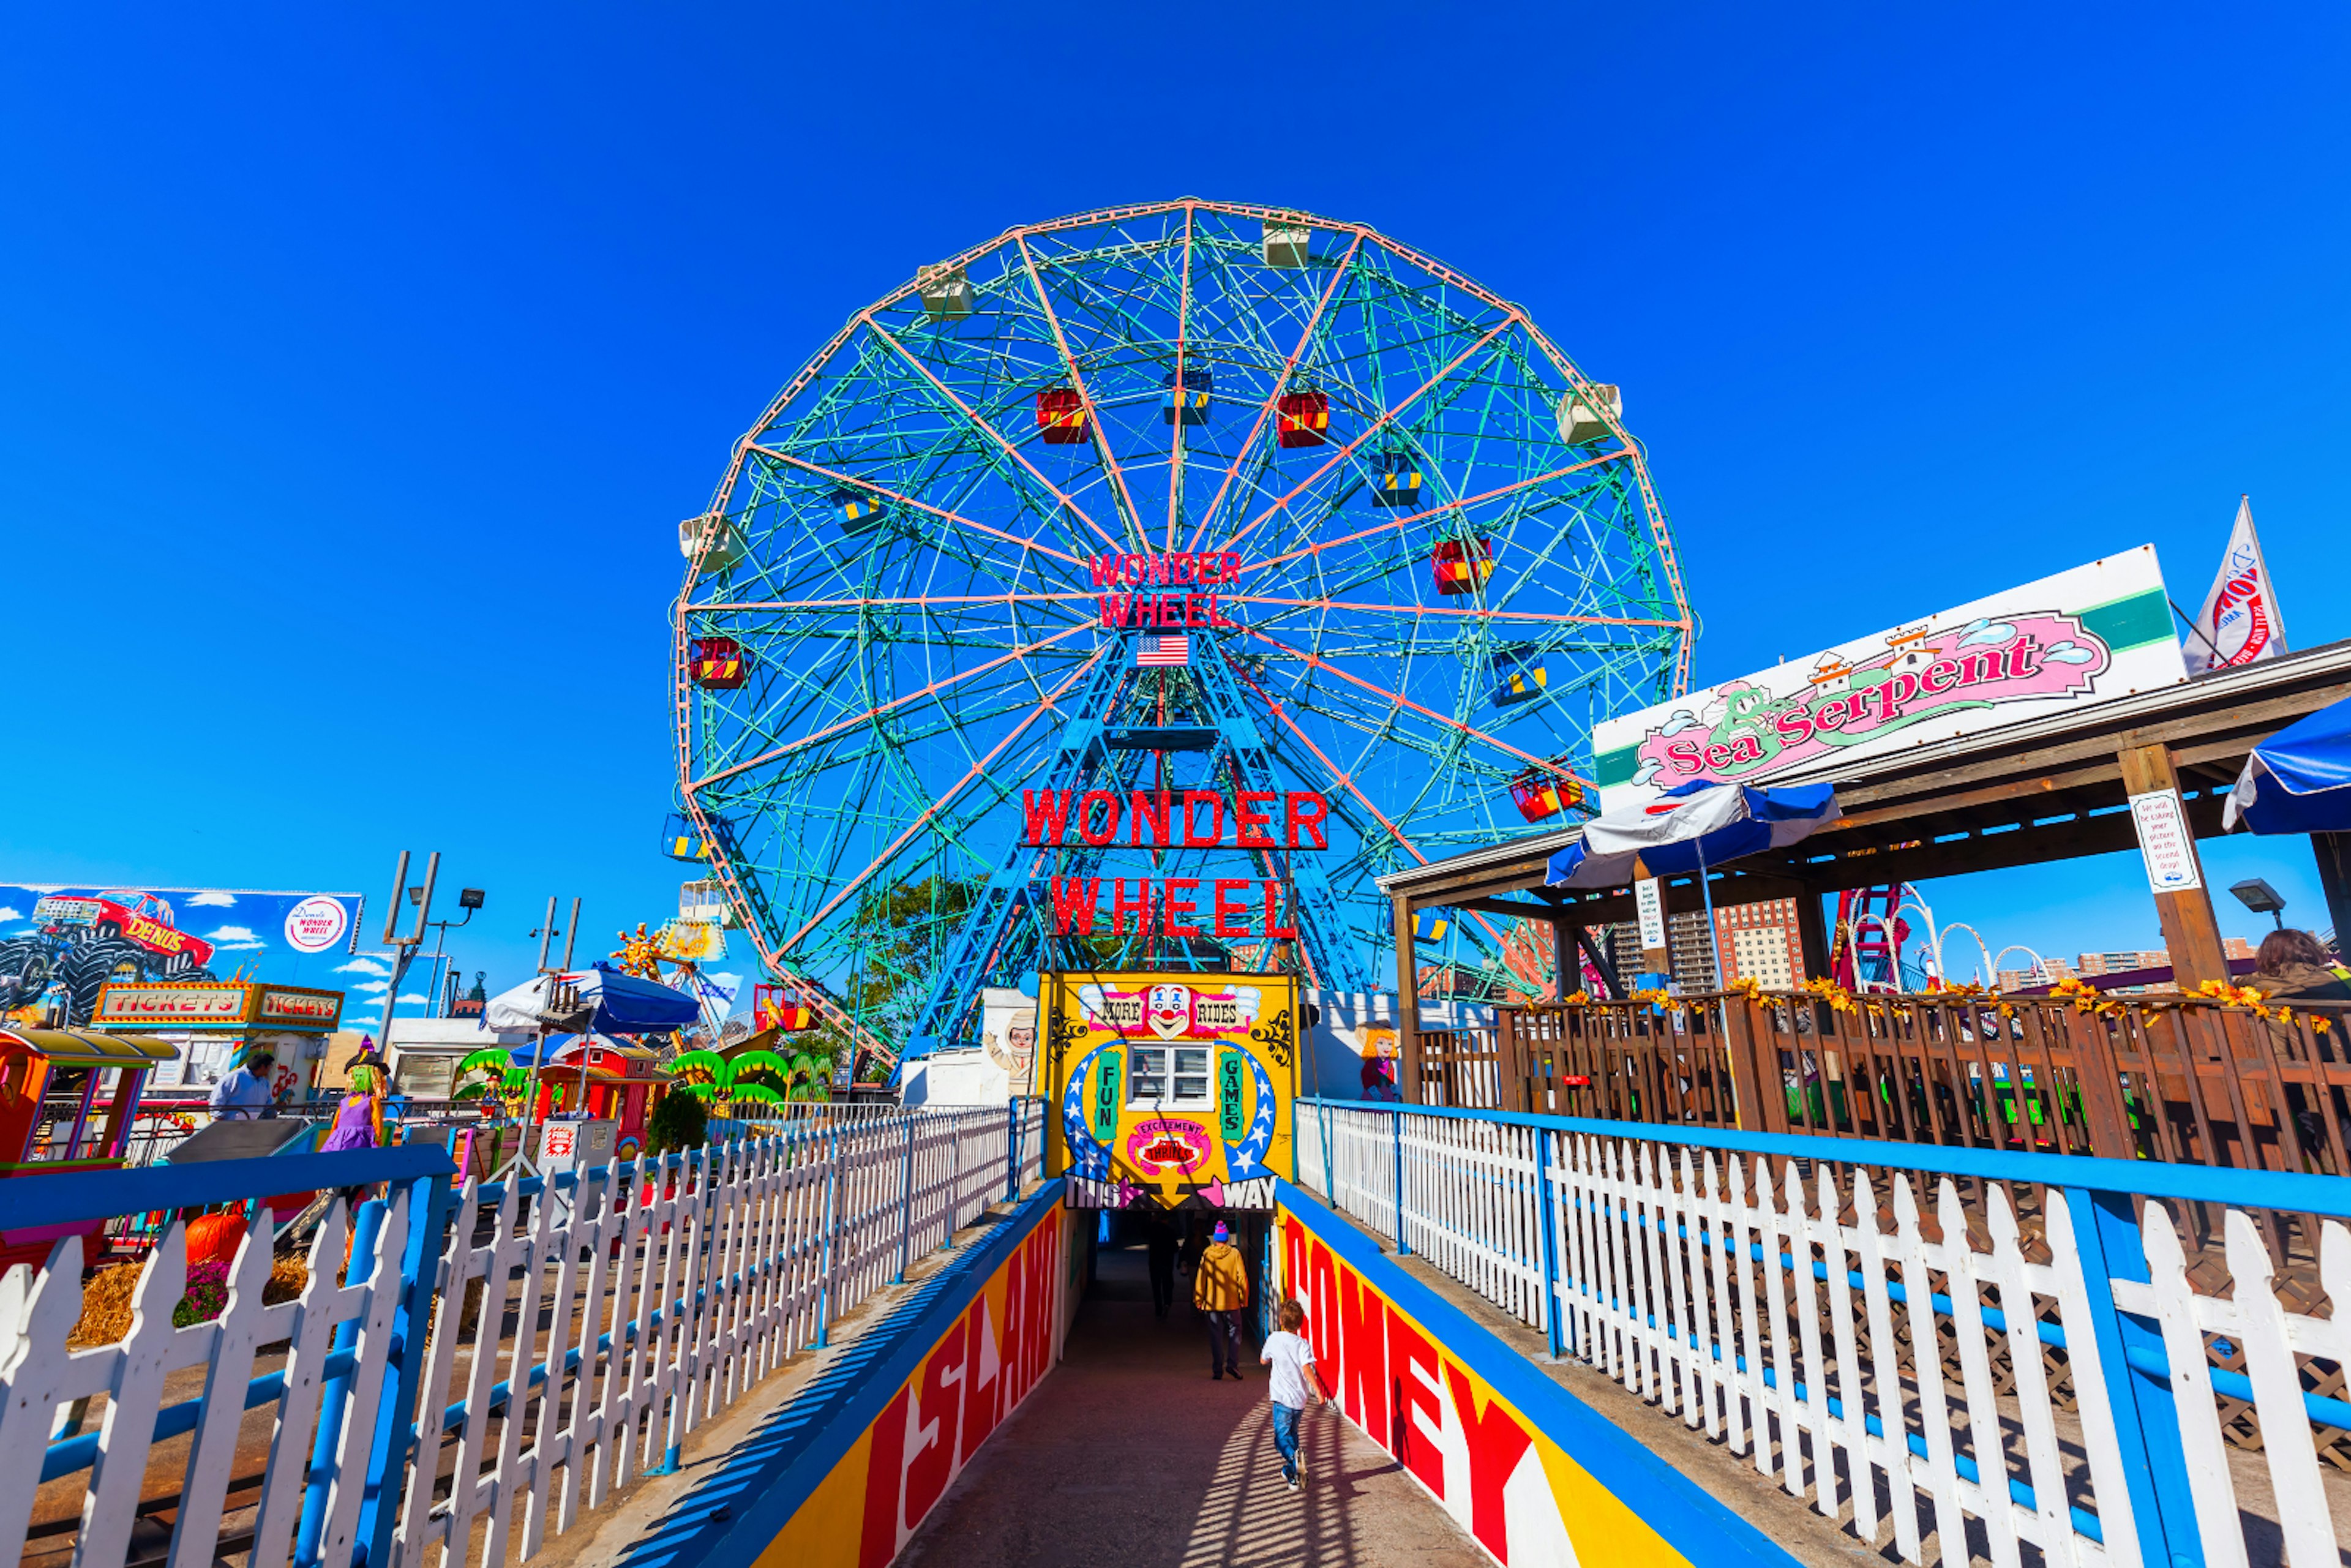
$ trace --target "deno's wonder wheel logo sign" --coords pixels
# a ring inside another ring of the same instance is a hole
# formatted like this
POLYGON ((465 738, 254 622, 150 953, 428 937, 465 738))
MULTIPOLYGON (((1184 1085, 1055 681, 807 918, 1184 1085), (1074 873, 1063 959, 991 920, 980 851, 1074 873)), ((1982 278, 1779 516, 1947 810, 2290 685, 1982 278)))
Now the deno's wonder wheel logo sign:
POLYGON ((319 894, 303 900, 287 913, 284 932, 288 944, 299 952, 315 953, 329 950, 343 938, 350 925, 349 915, 341 901, 319 894))

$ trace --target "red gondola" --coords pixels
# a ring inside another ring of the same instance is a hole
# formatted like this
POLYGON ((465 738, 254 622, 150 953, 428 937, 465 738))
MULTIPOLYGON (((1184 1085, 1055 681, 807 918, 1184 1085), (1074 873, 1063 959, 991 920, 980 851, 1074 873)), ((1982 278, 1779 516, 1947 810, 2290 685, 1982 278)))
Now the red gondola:
POLYGON ((747 679, 748 661, 737 640, 724 635, 693 639, 690 647, 690 663, 694 685, 707 690, 732 690, 741 688, 747 679))
POLYGON ((764 983, 755 987, 754 998, 755 1029, 762 1030, 772 1028, 784 1032, 799 1032, 817 1027, 815 1009, 804 999, 797 988, 764 983))
POLYGON ((1490 541, 1481 535, 1467 540, 1454 539, 1438 541, 1432 554, 1435 584, 1440 594, 1458 595, 1473 591, 1491 577, 1494 568, 1490 541))
POLYGON ((1582 802, 1584 794, 1582 783, 1574 778, 1543 768, 1531 768, 1513 779, 1510 787, 1513 801, 1523 819, 1530 822, 1541 821, 1582 802))
POLYGON ((1328 395, 1311 389, 1283 393, 1277 402, 1277 438, 1279 446, 1286 449, 1324 445, 1330 418, 1328 395))
POLYGON ((1083 443, 1089 435, 1088 416, 1081 395, 1074 388, 1063 386, 1047 389, 1036 393, 1036 416, 1042 442, 1051 444, 1071 444, 1083 443))

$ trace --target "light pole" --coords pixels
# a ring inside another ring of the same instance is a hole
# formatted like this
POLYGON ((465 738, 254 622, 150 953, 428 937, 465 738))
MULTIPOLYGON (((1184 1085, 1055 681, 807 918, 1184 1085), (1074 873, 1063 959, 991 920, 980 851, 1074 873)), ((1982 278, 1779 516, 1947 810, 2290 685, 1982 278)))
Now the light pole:
POLYGON ((2287 903, 2264 879, 2252 878, 2233 884, 2229 891, 2251 912, 2255 914, 2267 913, 2273 915, 2274 929, 2283 930, 2282 913, 2287 903))
POLYGON ((549 1016, 576 1009, 576 996, 561 977, 571 967, 581 901, 577 895, 572 899, 566 927, 562 965, 551 970, 546 961, 555 927, 558 895, 549 895, 541 926, 536 934, 541 938, 537 969, 543 981, 538 1023, 523 1104, 520 1144, 516 1162, 525 1172, 536 1169, 530 1159, 531 1129, 538 1124, 536 1100, 541 1061, 550 1030, 549 1016))
POLYGON ((430 852, 423 883, 413 890, 407 883, 412 852, 401 851, 395 873, 395 887, 388 904, 383 941, 392 951, 392 964, 390 986, 387 990, 381 1046, 388 1062, 391 1047, 389 1037, 405 974, 416 956, 430 915, 433 894, 437 878, 439 852, 430 852), (412 931, 404 936, 398 932, 402 904, 413 905, 416 913, 412 931))
MULTIPOLYGON (((455 921, 444 920, 424 922, 436 929, 435 951, 433 956, 434 972, 432 993, 436 999, 440 997, 444 954, 443 949, 447 930, 451 928, 462 928, 469 923, 474 913, 484 906, 486 896, 484 890, 476 888, 461 888, 458 904, 465 913, 463 918, 455 921)), ((421 905, 423 889, 408 889, 410 900, 421 905)), ((387 1032, 391 1014, 387 1011, 387 1032)))

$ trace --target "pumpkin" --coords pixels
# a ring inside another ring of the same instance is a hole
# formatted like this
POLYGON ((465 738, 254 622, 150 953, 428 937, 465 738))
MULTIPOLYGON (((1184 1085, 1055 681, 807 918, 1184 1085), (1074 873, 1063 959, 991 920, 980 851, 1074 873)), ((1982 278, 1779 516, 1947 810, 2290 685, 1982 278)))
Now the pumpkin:
POLYGON ((191 1265, 204 1261, 233 1262, 246 1233, 246 1224, 243 1216, 232 1213, 210 1213, 198 1218, 186 1225, 187 1260, 191 1265))

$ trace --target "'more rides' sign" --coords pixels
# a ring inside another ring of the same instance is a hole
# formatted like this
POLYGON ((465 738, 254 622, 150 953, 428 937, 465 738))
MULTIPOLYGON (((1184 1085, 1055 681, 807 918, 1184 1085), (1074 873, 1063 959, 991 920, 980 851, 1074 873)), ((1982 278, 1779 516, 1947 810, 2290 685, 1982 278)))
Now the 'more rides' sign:
POLYGON ((1840 766, 1975 731, 2178 683, 2187 676, 2153 547, 2145 546, 1896 628, 1608 721, 1595 727, 1596 773, 1605 809, 1645 800, 1696 779, 1758 785, 1834 774, 1840 766))

